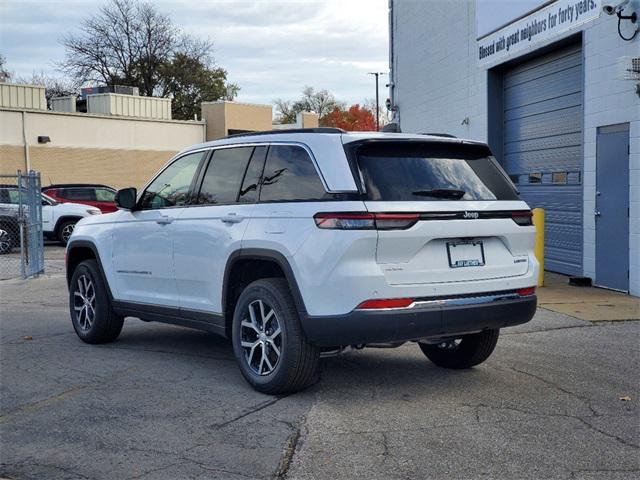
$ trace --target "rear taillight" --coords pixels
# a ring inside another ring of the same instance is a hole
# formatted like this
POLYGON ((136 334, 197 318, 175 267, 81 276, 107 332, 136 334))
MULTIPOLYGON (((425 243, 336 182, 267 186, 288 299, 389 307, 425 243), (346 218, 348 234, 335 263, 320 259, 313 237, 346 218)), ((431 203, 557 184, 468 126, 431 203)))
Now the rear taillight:
POLYGON ((386 230, 407 229, 414 225, 419 219, 419 214, 404 213, 400 214, 390 213, 360 213, 339 212, 335 213, 319 213, 314 216, 314 221, 319 228, 326 229, 355 230, 369 230, 373 229, 386 230))
POLYGON ((375 218, 376 228, 380 230, 407 229, 414 225, 420 218, 419 214, 404 213, 400 214, 390 213, 374 213, 375 218))
POLYGON ((413 304, 415 300, 412 298, 397 298, 393 299, 376 299, 368 300, 358 305, 357 309, 360 310, 383 309, 387 309, 406 308, 413 304))
POLYGON ((357 230, 366 230, 375 229, 375 222, 374 215, 369 213, 317 213, 314 217, 315 222, 318 227, 324 229, 357 230))
POLYGON ((513 221, 517 224, 521 226, 532 226, 532 211, 515 211, 511 213, 513 221))
POLYGON ((535 295, 536 289, 536 287, 528 287, 526 288, 522 288, 517 290, 516 293, 520 296, 530 296, 535 295))

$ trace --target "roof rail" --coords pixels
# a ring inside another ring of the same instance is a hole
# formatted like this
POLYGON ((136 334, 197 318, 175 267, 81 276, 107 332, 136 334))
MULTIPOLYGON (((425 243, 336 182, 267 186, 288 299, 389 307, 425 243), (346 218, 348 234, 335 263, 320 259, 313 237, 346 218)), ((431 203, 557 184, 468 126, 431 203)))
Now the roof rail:
POLYGON ((304 128, 294 129, 274 130, 255 132, 244 133, 228 135, 224 138, 231 138, 251 136, 272 135, 278 134, 299 133, 316 133, 335 134, 339 134, 346 133, 346 131, 342 129, 338 128, 324 127, 319 127, 317 128, 304 128))
POLYGON ((115 189, 110 186, 102 184, 78 183, 63 183, 55 184, 56 183, 45 186, 42 186, 42 188, 74 188, 78 187, 80 188, 84 187, 103 188, 115 189))
POLYGON ((445 133, 421 133, 422 135, 435 136, 449 138, 459 138, 454 135, 445 133))

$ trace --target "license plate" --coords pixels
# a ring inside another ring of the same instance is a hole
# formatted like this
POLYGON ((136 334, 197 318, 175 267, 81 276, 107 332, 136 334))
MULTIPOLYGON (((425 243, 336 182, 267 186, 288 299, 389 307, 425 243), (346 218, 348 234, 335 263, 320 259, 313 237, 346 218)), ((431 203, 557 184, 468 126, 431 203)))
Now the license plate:
POLYGON ((449 264, 451 268, 470 267, 484 266, 485 264, 484 250, 482 241, 465 241, 461 242, 446 242, 449 264))

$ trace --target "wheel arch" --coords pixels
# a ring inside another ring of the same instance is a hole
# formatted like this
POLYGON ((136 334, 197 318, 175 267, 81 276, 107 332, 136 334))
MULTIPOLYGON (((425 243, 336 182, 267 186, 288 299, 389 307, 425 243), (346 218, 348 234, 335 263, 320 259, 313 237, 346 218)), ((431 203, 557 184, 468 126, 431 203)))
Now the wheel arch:
POLYGON ((61 225, 66 222, 71 220, 75 220, 76 222, 82 219, 83 218, 82 216, 74 215, 65 215, 58 218, 58 219, 53 230, 56 236, 58 235, 58 231, 61 225))
POLYGON ((104 271, 102 262, 97 248, 94 243, 86 240, 76 240, 68 243, 66 254, 66 274, 67 286, 69 287, 74 270, 82 261, 90 259, 95 259, 106 286, 110 299, 113 300, 111 289, 104 271))
POLYGON ((232 253, 228 258, 224 273, 221 301, 222 310, 225 320, 225 328, 226 336, 230 338, 231 324, 233 319, 234 307, 243 287, 252 282, 261 278, 282 277, 288 282, 298 313, 304 314, 306 309, 295 275, 287 258, 280 252, 268 249, 250 248, 252 249, 242 249, 232 253), (259 266, 253 270, 246 269, 251 265, 259 266))

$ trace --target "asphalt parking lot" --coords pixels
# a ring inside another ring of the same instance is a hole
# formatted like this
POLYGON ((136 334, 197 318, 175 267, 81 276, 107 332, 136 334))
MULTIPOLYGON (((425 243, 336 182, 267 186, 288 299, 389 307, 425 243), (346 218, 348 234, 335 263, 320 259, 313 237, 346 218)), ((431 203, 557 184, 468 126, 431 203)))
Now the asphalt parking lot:
POLYGON ((638 320, 592 323, 541 308, 532 323, 504 331, 494 355, 484 364, 469 371, 445 371, 430 364, 413 343, 397 349, 368 349, 325 360, 320 383, 302 393, 278 398, 257 393, 245 383, 234 362, 230 344, 216 336, 181 328, 128 319, 117 343, 93 347, 78 340, 68 318, 62 247, 48 246, 46 275, 33 281, 0 281, 1 402, 0 423, 0 478, 23 479, 243 479, 250 478, 329 479, 342 478, 395 479, 493 478, 498 479, 640 479, 640 412, 639 408, 640 324, 638 320))

